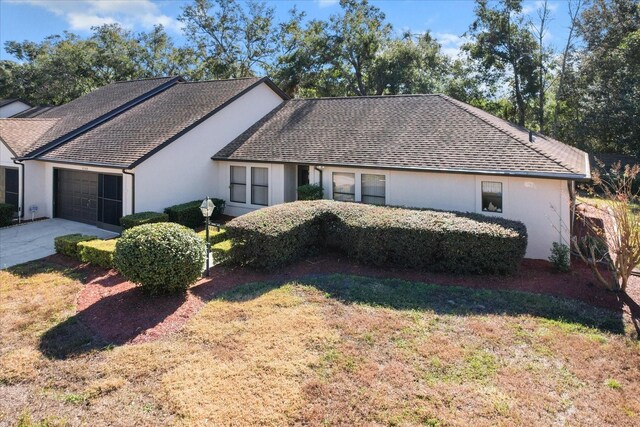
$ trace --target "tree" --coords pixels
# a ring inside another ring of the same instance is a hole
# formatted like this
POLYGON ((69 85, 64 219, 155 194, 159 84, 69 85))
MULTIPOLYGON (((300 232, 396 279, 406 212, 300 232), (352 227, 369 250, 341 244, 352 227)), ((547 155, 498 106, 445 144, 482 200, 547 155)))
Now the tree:
POLYGON ((537 22, 530 23, 532 32, 536 39, 538 47, 537 58, 538 95, 537 116, 539 131, 545 134, 545 115, 546 93, 549 83, 547 78, 550 59, 552 51, 545 46, 545 38, 548 32, 548 25, 551 18, 551 12, 548 5, 548 0, 543 0, 537 10, 537 22))
POLYGON ((587 233, 583 237, 573 236, 572 246, 581 259, 590 266, 596 278, 602 285, 611 290, 624 292, 632 272, 640 262, 640 217, 634 210, 634 205, 638 203, 640 194, 635 185, 640 169, 640 165, 622 167, 619 161, 608 171, 601 172, 605 166, 601 164, 592 174, 595 187, 589 188, 590 193, 598 193, 604 196, 605 202, 601 204, 587 203, 589 210, 578 217, 585 225, 587 233), (610 275, 603 274, 600 270, 601 265, 605 265, 610 275))
POLYGON ((522 15, 521 0, 501 0, 490 5, 487 0, 477 0, 476 12, 476 19, 471 25, 467 34, 473 40, 462 47, 478 65, 480 69, 492 83, 502 81, 512 89, 517 111, 517 121, 520 126, 525 126, 527 101, 537 95, 539 89, 538 70, 536 58, 538 49, 536 41, 526 27, 522 15))
POLYGON ((580 121, 583 125, 576 129, 577 138, 584 140, 593 151, 610 151, 636 155, 640 155, 640 74, 640 3, 636 0, 594 0, 591 6, 583 11, 578 27, 579 35, 583 38, 585 46, 580 55, 579 74, 579 82, 582 93, 575 106, 581 113, 580 121))
POLYGON ((212 78, 216 79, 246 77, 258 74, 269 65, 270 60, 276 51, 277 32, 274 27, 275 15, 274 9, 254 0, 248 0, 241 5, 237 0, 196 0, 191 4, 185 7, 179 19, 184 25, 184 31, 192 50, 198 57, 201 69, 198 73, 199 77, 212 78))

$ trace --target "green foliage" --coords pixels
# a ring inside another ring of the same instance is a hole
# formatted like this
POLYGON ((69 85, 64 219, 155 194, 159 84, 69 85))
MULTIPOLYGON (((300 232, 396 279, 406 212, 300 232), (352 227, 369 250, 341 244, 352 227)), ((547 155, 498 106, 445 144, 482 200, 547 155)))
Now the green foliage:
POLYGON ((193 230, 177 224, 169 223, 156 223, 143 225, 126 230, 117 242, 113 261, 116 268, 129 280, 141 286, 144 291, 152 295, 179 292, 183 292, 200 277, 205 260, 205 243, 193 230))
POLYGON ((13 216, 15 212, 15 208, 12 204, 0 203, 0 227, 10 226, 12 223, 13 216))
POLYGON ((214 263, 215 264, 221 263, 226 261, 230 259, 232 252, 233 247, 233 243, 231 239, 223 241, 217 243, 211 247, 211 252, 214 263))
POLYGON ((321 186, 316 184, 307 184, 298 187, 297 190, 298 196, 298 200, 304 201, 315 200, 319 200, 323 198, 323 190, 321 186))
POLYGON ((548 259, 553 265, 556 270, 560 272, 568 272, 570 269, 570 251, 568 246, 564 244, 556 242, 553 242, 550 256, 548 259))
POLYGON ((123 229, 128 229, 137 226, 145 224, 163 222, 168 222, 169 218, 168 214, 148 211, 144 212, 141 212, 124 216, 120 219, 120 223, 123 229))
POLYGON ((526 251, 527 235, 525 226, 519 222, 473 214, 392 208, 322 200, 310 202, 297 202, 273 206, 241 216, 227 223, 227 236, 234 241, 232 255, 234 262, 264 269, 270 269, 285 265, 310 253, 323 249, 335 250, 345 253, 348 257, 365 264, 414 268, 461 273, 505 274, 515 272, 526 251))
POLYGON ((97 239, 96 240, 84 241, 77 243, 79 258, 82 262, 85 262, 105 268, 113 268, 113 258, 115 251, 116 244, 118 239, 105 240, 97 239))
POLYGON ((54 240, 54 246, 57 253, 71 257, 76 259, 80 259, 79 255, 79 251, 78 244, 81 242, 89 241, 97 239, 97 237, 90 235, 85 235, 76 233, 57 237, 54 240))
MULTIPOLYGON (((210 227, 209 234, 209 244, 214 245, 227 239, 226 233, 226 229, 221 227, 218 231, 218 227, 210 227)), ((206 230, 201 231, 197 233, 202 239, 206 239, 206 230)))
MULTIPOLYGON (((202 202, 200 199, 195 201, 189 202, 172 206, 165 209, 164 211, 168 216, 170 222, 174 222, 190 228, 196 228, 202 226, 205 220, 200 209, 202 202)), ((212 220, 217 218, 223 213, 226 204, 224 200, 212 198, 215 207, 211 217, 212 220)))

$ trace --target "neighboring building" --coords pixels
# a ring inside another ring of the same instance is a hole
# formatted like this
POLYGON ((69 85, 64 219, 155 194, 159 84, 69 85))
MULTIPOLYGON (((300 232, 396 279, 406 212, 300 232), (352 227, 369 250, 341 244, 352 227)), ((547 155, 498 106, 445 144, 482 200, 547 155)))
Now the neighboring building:
POLYGON ((25 101, 18 99, 0 99, 0 118, 4 118, 14 116, 32 107, 25 101))
POLYGON ((227 200, 227 214, 238 215, 270 205, 296 200, 298 186, 309 182, 323 185, 325 198, 367 203, 473 212, 519 220, 526 224, 529 235, 528 258, 546 258, 553 241, 567 241, 574 182, 589 178, 589 159, 583 152, 541 135, 534 135, 521 128, 475 108, 441 95, 422 95, 289 100, 270 80, 257 78, 188 83, 177 77, 116 83, 31 118, 0 120, 0 138, 6 145, 0 153, 0 165, 6 168, 24 168, 24 176, 19 178, 19 205, 28 213, 31 206, 37 206, 37 216, 56 216, 95 224, 109 229, 117 225, 120 215, 149 210, 160 211, 169 205, 210 196, 227 200))

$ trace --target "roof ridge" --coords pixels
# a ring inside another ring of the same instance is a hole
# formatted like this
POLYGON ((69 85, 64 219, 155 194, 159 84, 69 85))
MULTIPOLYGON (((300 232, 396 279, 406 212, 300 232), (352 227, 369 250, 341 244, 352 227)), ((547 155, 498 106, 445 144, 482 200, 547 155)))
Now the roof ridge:
POLYGON ((392 95, 373 95, 357 96, 359 95, 351 96, 322 97, 310 98, 291 98, 290 101, 310 101, 327 100, 350 99, 379 99, 390 98, 413 97, 428 97, 437 96, 440 94, 396 94, 392 95))
MULTIPOLYGON (((479 119, 515 140, 530 149, 554 162, 571 173, 575 173, 568 165, 556 158, 550 155, 538 147, 534 146, 531 142, 523 140, 520 136, 501 126, 486 119, 473 110, 478 108, 462 102, 443 94, 437 94, 443 99, 447 101, 451 104, 479 119)), ((501 120, 505 120, 492 115, 492 114, 480 109, 484 113, 501 120)), ((522 127, 523 131, 528 131, 526 128, 522 127)), ((521 127, 521 126, 513 124, 516 126, 521 127)))
POLYGON ((179 83, 184 84, 192 84, 201 83, 222 82, 232 81, 247 80, 255 79, 258 80, 263 78, 265 77, 259 77, 255 76, 253 77, 242 77, 236 78, 214 79, 210 79, 194 81, 183 81, 179 83))
MULTIPOLYGON (((176 75, 172 76, 165 76, 151 77, 134 79, 126 80, 120 80, 112 82, 111 84, 127 83, 143 81, 157 80, 166 79, 173 79, 177 78, 182 79, 184 78, 180 75, 176 75)), ((108 85, 107 83, 107 85, 101 86, 99 87, 104 87, 108 85)))

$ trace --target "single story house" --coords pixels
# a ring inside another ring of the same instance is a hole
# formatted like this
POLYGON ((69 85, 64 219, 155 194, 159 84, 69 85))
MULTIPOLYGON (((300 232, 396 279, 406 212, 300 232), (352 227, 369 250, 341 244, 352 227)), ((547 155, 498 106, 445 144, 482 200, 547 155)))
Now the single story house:
POLYGON ((122 215, 144 211, 161 211, 169 205, 211 196, 227 200, 227 215, 239 215, 267 206, 297 200, 297 187, 311 182, 322 186, 325 198, 345 201, 472 212, 520 220, 526 224, 529 234, 528 258, 547 258, 554 241, 568 241, 575 182, 590 178, 588 154, 539 134, 535 134, 483 111, 443 95, 414 95, 304 99, 289 99, 268 77, 194 82, 175 77, 120 82, 105 86, 69 103, 40 113, 36 117, 0 119, 0 173, 10 177, 0 189, 0 201, 13 200, 23 216, 60 217, 114 229, 122 215))

